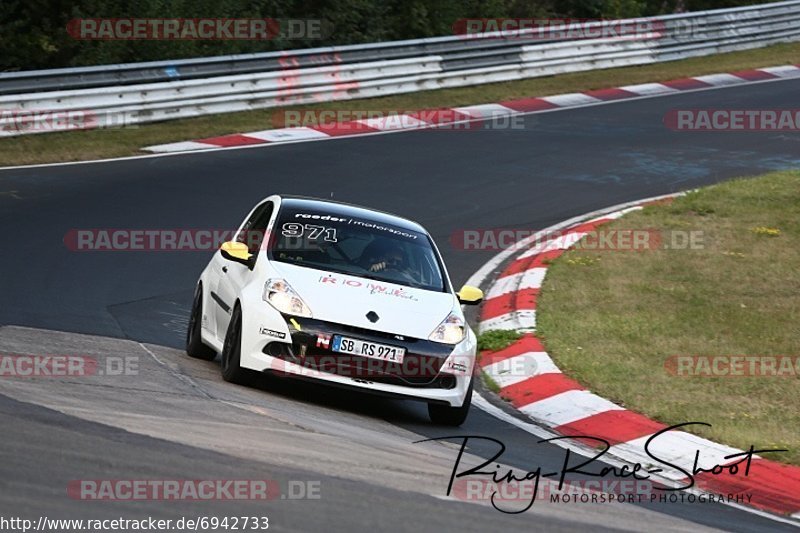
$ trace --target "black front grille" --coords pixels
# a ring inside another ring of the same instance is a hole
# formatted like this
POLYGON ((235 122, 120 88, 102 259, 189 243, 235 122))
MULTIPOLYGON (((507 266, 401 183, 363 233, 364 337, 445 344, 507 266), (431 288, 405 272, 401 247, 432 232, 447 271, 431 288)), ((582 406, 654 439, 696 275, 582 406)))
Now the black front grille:
POLYGON ((455 379, 452 375, 440 372, 442 366, 453 347, 424 340, 411 338, 344 325, 306 319, 301 324, 301 330, 292 332, 291 350, 275 350, 272 343, 265 348, 265 353, 299 364, 307 368, 364 381, 390 384, 413 387, 451 389, 455 387, 455 379), (334 335, 342 335, 404 348, 406 351, 402 365, 372 358, 334 352, 330 349, 334 335))

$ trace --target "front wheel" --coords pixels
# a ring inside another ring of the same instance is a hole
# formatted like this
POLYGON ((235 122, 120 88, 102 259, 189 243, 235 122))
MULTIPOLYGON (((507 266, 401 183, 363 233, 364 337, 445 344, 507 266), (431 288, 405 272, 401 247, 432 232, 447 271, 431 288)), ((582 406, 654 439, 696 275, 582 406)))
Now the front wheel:
POLYGON ((210 347, 204 344, 201 337, 202 317, 202 286, 198 284, 195 293, 186 336, 186 351, 188 355, 194 358, 210 361, 216 357, 216 352, 210 347))
POLYGON ((454 407, 447 405, 429 403, 428 408, 429 416, 432 422, 439 425, 454 426, 460 426, 466 419, 470 408, 473 389, 473 382, 471 379, 463 404, 459 407, 454 407))
POLYGON ((247 375, 245 370, 241 368, 240 364, 241 346, 241 330, 242 320, 240 307, 237 305, 234 309, 226 334, 222 353, 221 372, 224 380, 233 383, 240 384, 244 383, 247 375))

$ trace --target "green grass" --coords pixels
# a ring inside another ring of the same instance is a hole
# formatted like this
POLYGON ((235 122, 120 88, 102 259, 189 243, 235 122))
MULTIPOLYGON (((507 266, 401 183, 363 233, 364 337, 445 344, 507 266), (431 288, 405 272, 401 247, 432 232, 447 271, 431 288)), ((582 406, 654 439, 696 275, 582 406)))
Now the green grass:
POLYGON ((800 356, 800 171, 785 171, 760 177, 730 181, 691 193, 668 204, 648 207, 604 226, 603 230, 652 228, 665 231, 701 233, 697 249, 663 249, 662 245, 647 251, 569 251, 551 265, 538 299, 537 326, 549 352, 562 370, 598 394, 668 424, 703 420, 713 427, 690 429, 699 435, 740 448, 757 447, 788 448, 790 453, 770 454, 768 458, 800 465, 800 376, 721 377, 677 376, 667 368, 670 356, 800 356))
POLYGON ((643 66, 591 71, 477 86, 429 91, 370 99, 345 101, 208 116, 119 129, 52 133, 0 139, 0 165, 13 165, 82 160, 136 155, 143 146, 209 137, 232 133, 263 130, 273 128, 273 113, 291 109, 326 109, 394 111, 458 106, 611 87, 722 72, 800 62, 800 43, 790 43, 759 49, 643 66))
POLYGON ((484 372, 481 372, 482 377, 485 385, 487 389, 496 394, 500 394, 500 386, 495 382, 491 376, 484 372))
POLYGON ((478 338, 478 350, 482 351, 486 350, 491 351, 499 351, 509 346, 521 338, 522 335, 512 330, 492 330, 481 334, 478 338))

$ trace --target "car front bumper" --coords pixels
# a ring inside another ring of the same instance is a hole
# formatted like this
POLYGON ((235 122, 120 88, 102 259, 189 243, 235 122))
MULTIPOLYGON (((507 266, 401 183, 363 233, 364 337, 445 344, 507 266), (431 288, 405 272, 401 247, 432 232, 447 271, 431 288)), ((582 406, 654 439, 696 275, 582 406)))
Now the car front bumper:
POLYGON ((262 372, 270 372, 281 376, 304 379, 386 395, 455 406, 461 406, 468 390, 474 365, 474 337, 470 331, 470 338, 457 345, 449 345, 354 327, 336 323, 305 318, 282 318, 282 324, 262 324, 258 327, 259 335, 249 340, 243 339, 241 363, 243 367, 262 372), (402 364, 334 352, 330 349, 336 335, 405 348, 406 352, 402 364))

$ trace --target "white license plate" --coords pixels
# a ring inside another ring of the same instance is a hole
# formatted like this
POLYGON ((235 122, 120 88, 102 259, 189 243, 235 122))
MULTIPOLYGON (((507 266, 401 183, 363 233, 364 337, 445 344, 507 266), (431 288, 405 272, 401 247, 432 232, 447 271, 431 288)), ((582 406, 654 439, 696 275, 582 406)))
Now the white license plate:
POLYGON ((403 348, 392 346, 337 335, 333 337, 332 351, 342 353, 355 355, 397 363, 402 363, 406 350, 403 348))

